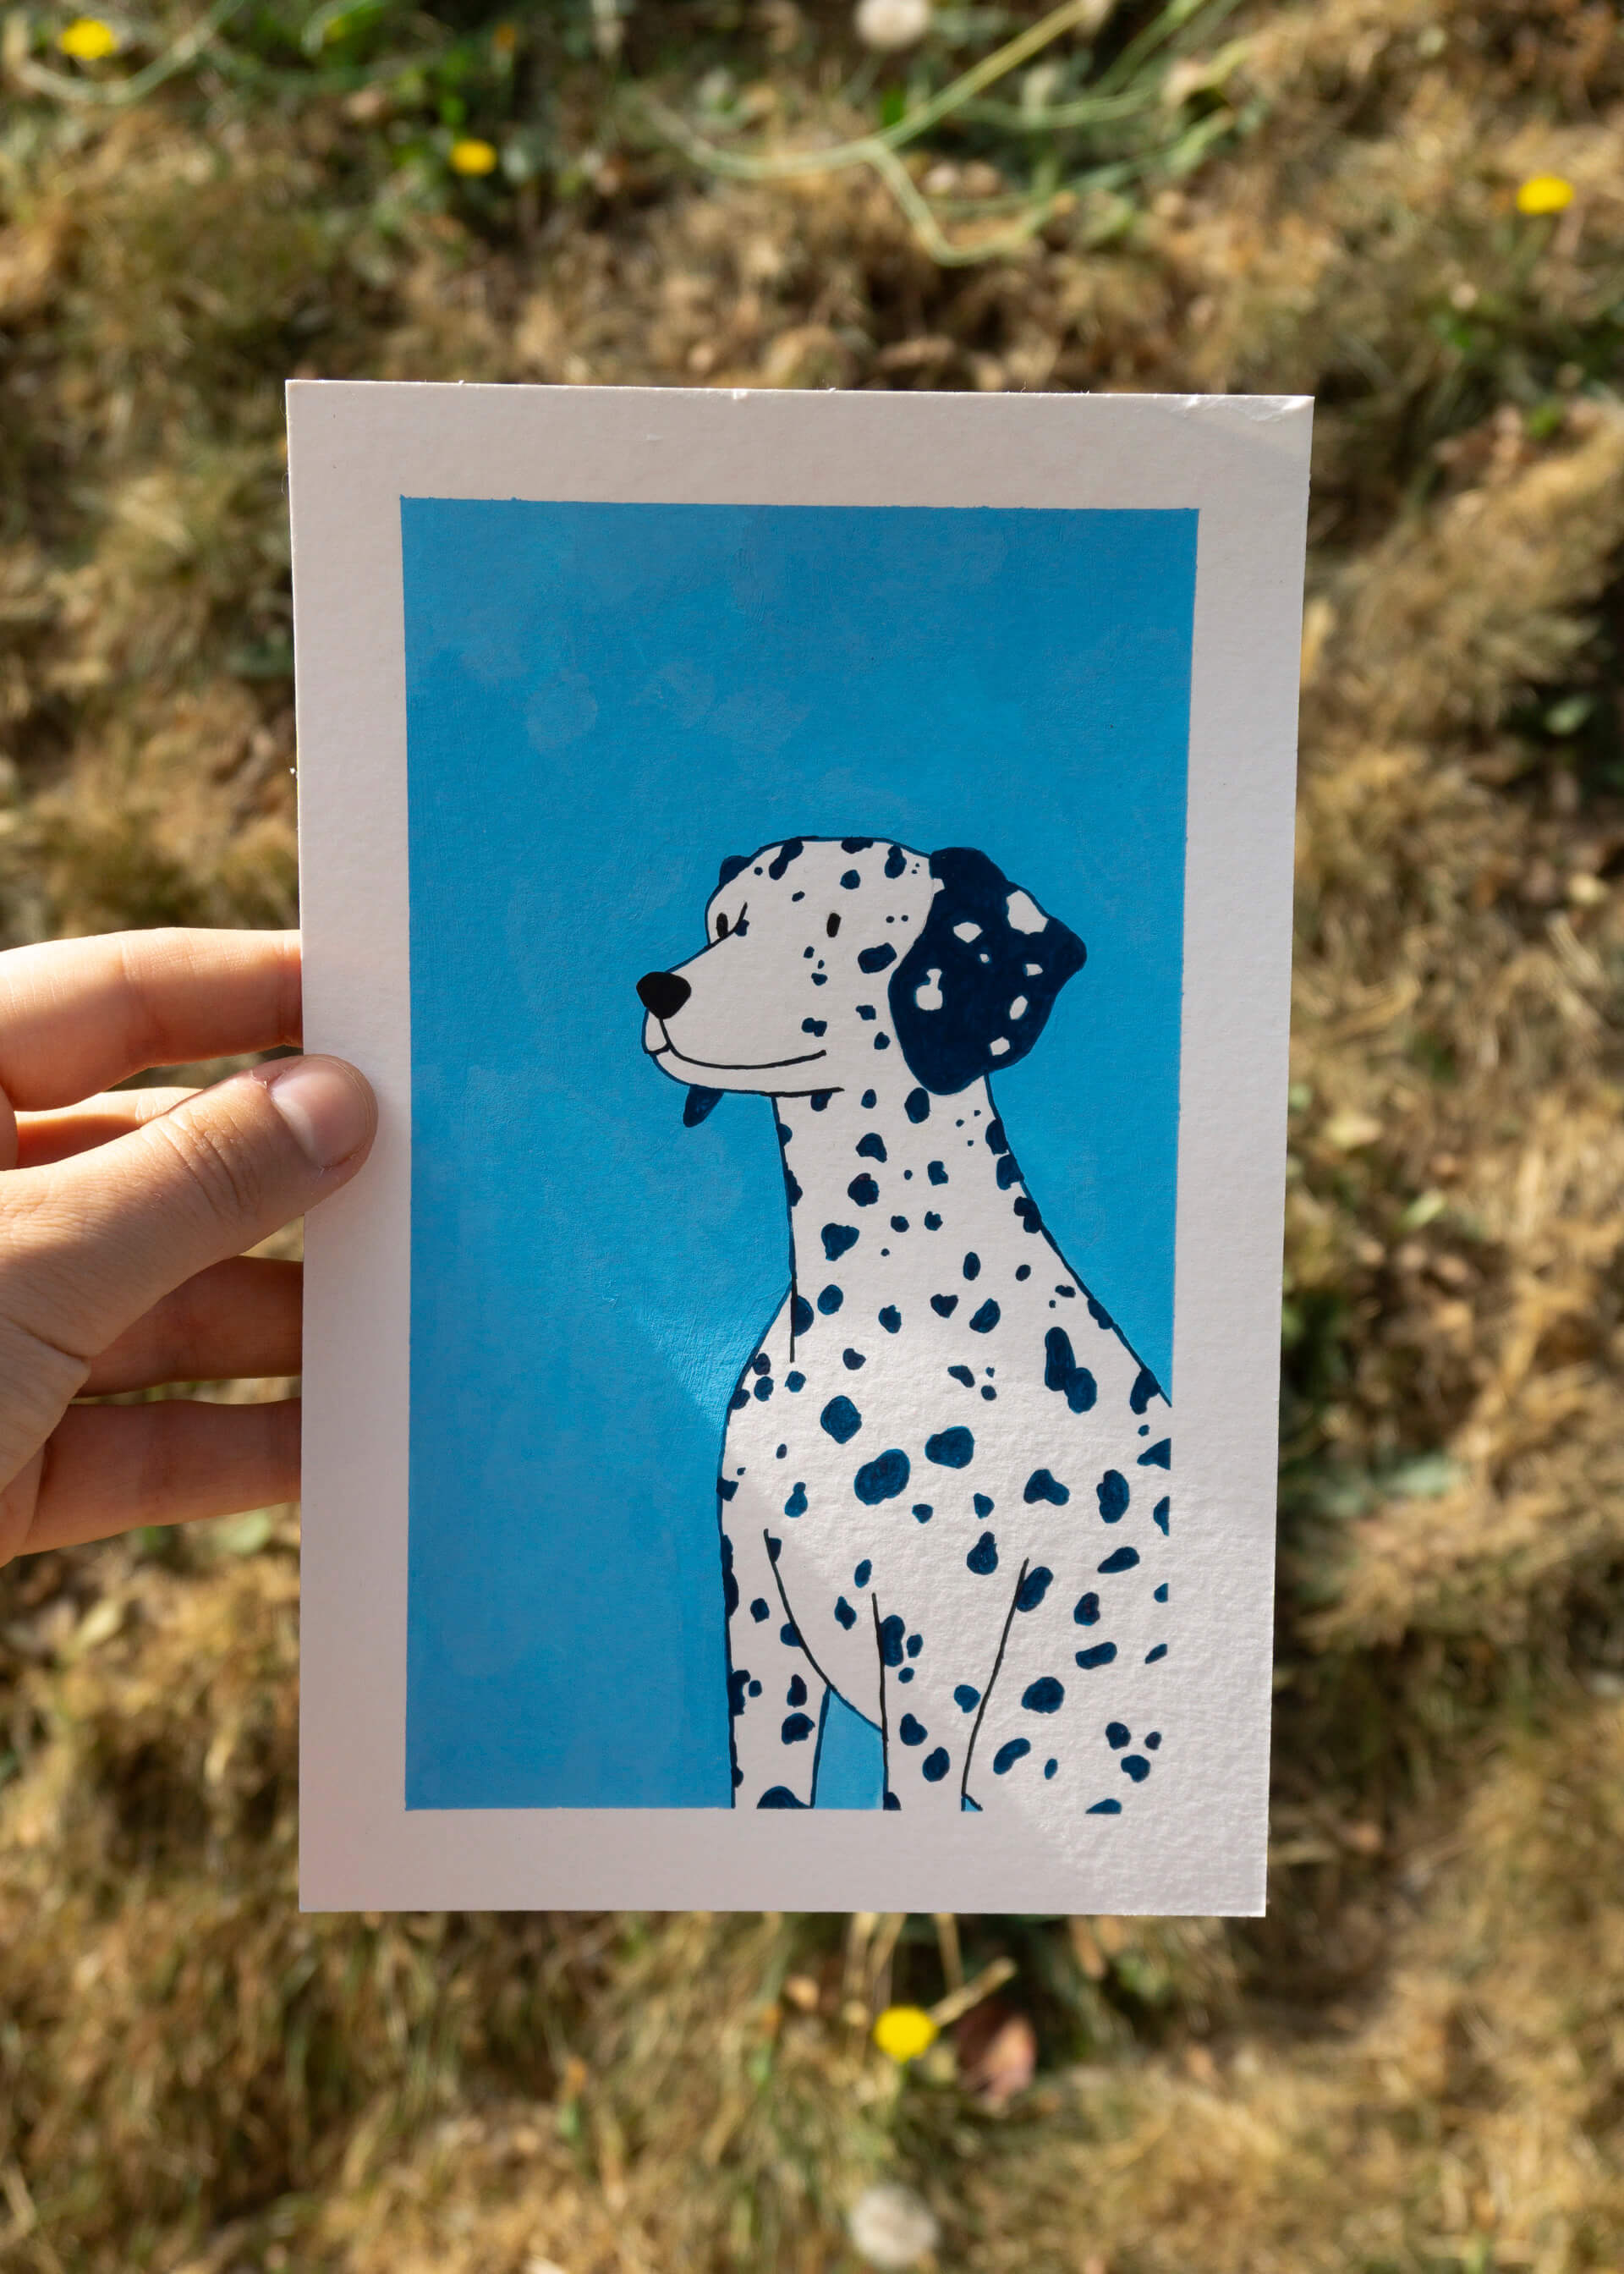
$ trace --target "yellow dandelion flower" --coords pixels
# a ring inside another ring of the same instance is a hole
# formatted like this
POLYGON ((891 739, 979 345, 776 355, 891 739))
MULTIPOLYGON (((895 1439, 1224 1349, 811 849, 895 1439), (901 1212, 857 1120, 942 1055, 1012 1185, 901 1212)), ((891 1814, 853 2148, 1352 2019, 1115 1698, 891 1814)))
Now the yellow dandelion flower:
POLYGON ((1517 211, 1526 215, 1538 216, 1554 215, 1564 210, 1573 202, 1575 189, 1571 183, 1559 175, 1542 174, 1525 179, 1515 193, 1517 211))
POLYGON ((117 52, 120 45, 118 35, 107 22, 91 17, 83 17, 71 21, 59 34, 57 44, 61 52, 76 60, 87 63, 102 60, 117 52))
POLYGON ((938 2027, 927 2012, 914 2006, 891 2006, 877 2017, 872 2030, 874 2041, 880 2050, 898 2065, 906 2064, 926 2052, 938 2036, 938 2027))
POLYGON ((499 162, 499 153, 489 141, 477 138, 464 138, 454 142, 449 152, 449 162, 453 170, 464 177, 485 177, 493 171, 499 162))

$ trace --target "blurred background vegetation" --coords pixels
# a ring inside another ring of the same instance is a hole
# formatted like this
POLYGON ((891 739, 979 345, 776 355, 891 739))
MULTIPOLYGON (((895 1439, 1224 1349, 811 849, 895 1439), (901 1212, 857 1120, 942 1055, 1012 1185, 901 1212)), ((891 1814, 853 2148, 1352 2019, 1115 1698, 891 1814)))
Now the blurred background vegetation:
POLYGON ((117 925, 294 920, 294 752, 281 385, 287 375, 878 388, 1304 389, 1319 398, 1304 669, 1299 918, 1282 1341, 1282 1550, 1271 1909, 1262 1922, 581 1916, 301 1918, 294 1909, 297 1526, 291 1510, 20 1562, 0 1578, 0 2267, 86 2274, 606 2274, 929 2263, 990 2274, 1431 2274, 1624 2270, 1624 26, 1611 0, 1096 0, 1064 8, 836 0, 557 0, 493 12, 483 0, 155 1, 90 17, 19 6, 0 38, 0 929, 7 943, 117 925), (937 2007, 941 2034, 906 2066, 874 2044, 873 2019, 896 2003, 937 2007))

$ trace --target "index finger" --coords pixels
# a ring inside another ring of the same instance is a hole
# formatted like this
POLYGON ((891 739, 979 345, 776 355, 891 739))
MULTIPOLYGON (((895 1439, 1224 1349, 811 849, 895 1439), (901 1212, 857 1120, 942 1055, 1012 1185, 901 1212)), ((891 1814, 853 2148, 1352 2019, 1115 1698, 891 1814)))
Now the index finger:
POLYGON ((19 948, 0 954, 0 1090, 16 1109, 38 1111, 69 1104, 149 1067, 180 1065, 298 1042, 301 1026, 299 934, 177 928, 124 933, 19 948))

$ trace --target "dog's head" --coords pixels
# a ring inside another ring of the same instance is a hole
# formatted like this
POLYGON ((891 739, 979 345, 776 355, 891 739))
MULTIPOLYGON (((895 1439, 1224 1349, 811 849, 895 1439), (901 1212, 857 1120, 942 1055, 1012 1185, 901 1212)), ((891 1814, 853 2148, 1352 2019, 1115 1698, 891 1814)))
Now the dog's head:
POLYGON ((777 1095, 868 1086, 891 1073, 943 1095, 1024 1058, 1040 1035, 1059 989, 1084 963, 1083 944, 978 852, 957 847, 927 856, 889 840, 856 838, 792 840, 726 861, 707 910, 707 945, 696 956, 637 983, 645 1013, 643 1047, 672 1078, 707 1093, 733 1090, 777 1095))

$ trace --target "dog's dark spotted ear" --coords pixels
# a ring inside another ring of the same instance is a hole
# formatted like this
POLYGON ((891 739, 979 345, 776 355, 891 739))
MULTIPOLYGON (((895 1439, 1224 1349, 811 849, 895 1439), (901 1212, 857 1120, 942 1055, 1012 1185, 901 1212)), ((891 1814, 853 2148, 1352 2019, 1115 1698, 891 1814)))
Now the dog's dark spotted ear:
POLYGON ((753 856, 731 855, 724 857, 720 863, 717 890, 725 886, 749 865, 753 856))
POLYGON ((988 856, 972 848, 949 848, 932 855, 929 866, 938 885, 925 926, 891 978, 888 1000, 897 1038, 912 1071, 927 1090, 947 1095, 1021 1059, 1039 1038, 1061 986, 1084 965, 1086 952, 1080 938, 1009 881, 988 856))

